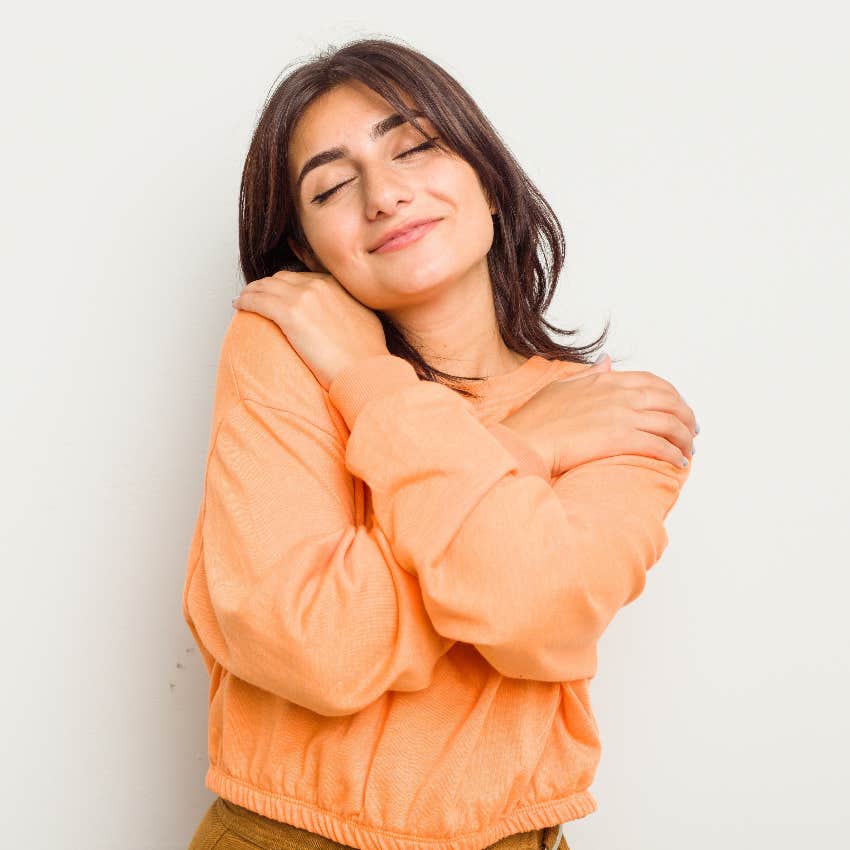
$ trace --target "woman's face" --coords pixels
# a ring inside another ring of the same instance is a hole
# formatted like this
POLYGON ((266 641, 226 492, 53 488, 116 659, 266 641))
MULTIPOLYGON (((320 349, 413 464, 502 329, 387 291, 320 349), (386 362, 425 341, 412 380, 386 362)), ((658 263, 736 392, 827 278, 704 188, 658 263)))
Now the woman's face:
MULTIPOLYGON (((406 153, 426 141, 409 122, 371 136, 373 126, 394 113, 392 106, 360 82, 350 82, 323 95, 310 105, 294 130, 289 149, 290 177, 302 226, 313 256, 291 241, 291 246, 311 270, 331 273, 355 298, 370 308, 385 311, 413 305, 470 276, 489 281, 486 257, 492 243, 494 206, 489 204, 475 170, 459 156, 433 147, 406 153), (439 219, 421 238, 389 252, 372 250, 388 232, 418 219, 439 219), (298 184, 302 170, 316 155, 337 147, 348 150, 306 171, 298 184)), ((432 123, 416 116, 429 138, 438 135, 432 123)))

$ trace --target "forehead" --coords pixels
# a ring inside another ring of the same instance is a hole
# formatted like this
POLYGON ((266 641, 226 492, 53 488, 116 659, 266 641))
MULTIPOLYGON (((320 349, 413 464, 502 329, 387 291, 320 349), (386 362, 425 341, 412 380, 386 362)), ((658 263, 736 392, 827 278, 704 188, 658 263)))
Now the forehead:
MULTIPOLYGON (((292 173, 297 174, 302 163, 311 156, 330 147, 341 145, 351 146, 368 141, 370 128, 380 120, 396 111, 383 97, 359 81, 348 81, 325 93, 312 102, 302 115, 292 132, 289 145, 289 160, 292 173)), ((416 105, 410 97, 402 92, 400 96, 405 105, 413 109, 416 105)), ((427 118, 416 119, 424 126, 430 125, 427 118)))

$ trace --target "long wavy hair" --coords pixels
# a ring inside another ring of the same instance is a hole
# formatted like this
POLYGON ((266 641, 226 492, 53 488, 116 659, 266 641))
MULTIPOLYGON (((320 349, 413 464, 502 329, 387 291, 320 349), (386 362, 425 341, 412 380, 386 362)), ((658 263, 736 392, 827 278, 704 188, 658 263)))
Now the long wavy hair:
MULTIPOLYGON (((251 141, 241 177, 239 217, 240 264, 246 283, 272 275, 279 270, 309 271, 288 246, 288 238, 307 248, 289 178, 288 153, 292 132, 308 106, 319 96, 350 80, 360 81, 381 96, 425 137, 429 137, 399 94, 404 92, 435 125, 443 145, 474 167, 489 200, 496 205, 493 242, 487 257, 498 327, 505 345, 517 354, 590 364, 593 355, 605 344, 610 322, 597 339, 585 346, 564 345, 550 338, 549 333, 570 336, 578 331, 557 328, 543 317, 553 297, 565 258, 565 234, 554 212, 467 91, 446 70, 408 45, 391 40, 370 38, 350 41, 339 47, 330 46, 289 72, 267 97, 251 141)), ((387 316, 376 310, 384 329, 388 351, 409 361, 421 379, 446 383, 484 380, 478 377, 457 376, 430 366, 412 339, 387 316)), ((465 396, 476 395, 462 387, 451 387, 465 396)))

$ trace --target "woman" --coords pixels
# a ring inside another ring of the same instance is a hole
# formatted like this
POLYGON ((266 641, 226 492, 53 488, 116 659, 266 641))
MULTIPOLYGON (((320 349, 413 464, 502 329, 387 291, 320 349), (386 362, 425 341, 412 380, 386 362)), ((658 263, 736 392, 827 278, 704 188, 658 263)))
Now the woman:
POLYGON ((190 848, 273 847, 462 850, 566 847, 562 825, 597 809, 590 790, 601 749, 587 689, 596 669, 596 643, 615 612, 638 596, 667 542, 663 523, 686 478, 696 430, 693 412, 668 382, 647 372, 612 372, 610 358, 588 365, 602 341, 577 349, 552 341, 544 316, 563 262, 563 238, 555 216, 466 92, 444 70, 411 48, 383 40, 362 40, 315 58, 283 79, 264 108, 245 163, 240 210, 240 252, 246 281, 221 347, 203 498, 188 560, 183 612, 210 675, 208 788, 218 795, 196 831, 190 848))

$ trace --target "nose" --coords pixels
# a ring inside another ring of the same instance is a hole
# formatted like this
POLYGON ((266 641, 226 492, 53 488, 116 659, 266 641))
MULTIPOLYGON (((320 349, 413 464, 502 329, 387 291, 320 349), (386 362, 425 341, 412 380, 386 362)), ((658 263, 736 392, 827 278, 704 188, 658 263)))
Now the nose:
POLYGON ((409 203, 413 198, 413 190, 407 177, 391 165, 377 165, 363 175, 362 182, 365 196, 366 214, 370 220, 376 218, 382 213, 390 216, 395 214, 399 205, 409 203))

